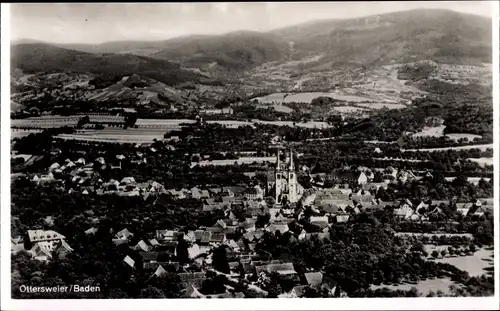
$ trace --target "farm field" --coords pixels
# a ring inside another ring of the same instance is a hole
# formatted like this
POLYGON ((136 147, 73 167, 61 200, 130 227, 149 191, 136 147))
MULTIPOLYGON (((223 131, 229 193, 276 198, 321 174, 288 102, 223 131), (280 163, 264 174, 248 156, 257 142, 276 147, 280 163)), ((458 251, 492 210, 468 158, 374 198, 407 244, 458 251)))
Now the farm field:
POLYGON ((441 279, 435 278, 437 279, 432 279, 422 280, 415 284, 410 284, 388 285, 383 284, 379 285, 371 285, 371 289, 374 290, 381 288, 388 288, 392 290, 404 290, 406 291, 411 290, 414 286, 418 291, 418 292, 425 296, 430 292, 436 292, 439 290, 446 294, 450 294, 449 286, 455 284, 450 278, 439 278, 441 279))
POLYGON ((493 158, 488 158, 482 157, 484 158, 468 158, 469 161, 475 162, 479 164, 484 167, 484 166, 489 165, 493 165, 493 158))
POLYGON ((460 139, 467 139, 468 141, 472 141, 476 138, 481 138, 482 136, 481 135, 477 135, 465 133, 454 133, 444 134, 444 131, 446 127, 446 125, 439 125, 441 126, 428 127, 428 126, 424 127, 421 131, 416 133, 411 136, 416 137, 440 137, 445 136, 450 139, 457 141, 460 139))
POLYGON ((430 238, 433 236, 441 237, 440 236, 452 237, 456 236, 457 237, 466 237, 470 239, 473 239, 473 235, 469 233, 422 233, 404 232, 398 232, 394 234, 397 236, 426 236, 430 238))
POLYGON ((381 109, 385 107, 389 109, 401 109, 406 107, 405 105, 396 103, 359 103, 358 106, 365 107, 371 109, 381 109))
POLYGON ((151 143, 155 140, 153 139, 162 140, 166 132, 164 128, 153 129, 151 128, 128 128, 128 129, 108 127, 102 130, 88 129, 78 131, 74 134, 61 134, 57 136, 59 139, 86 141, 101 142, 113 142, 136 143, 151 143))
POLYGON ((191 167, 193 167, 197 165, 202 166, 212 165, 216 166, 233 165, 235 162, 239 164, 251 164, 255 162, 258 163, 262 163, 266 162, 273 163, 277 162, 275 157, 241 157, 237 159, 217 160, 206 160, 198 162, 193 162, 191 163, 191 167))
POLYGON ((81 116, 45 116, 37 117, 22 119, 11 119, 11 127, 18 128, 52 128, 68 126, 76 126, 81 116))
POLYGON ((314 98, 321 97, 329 97, 340 100, 347 101, 355 102, 372 101, 376 99, 365 97, 356 96, 350 95, 344 95, 333 92, 305 92, 303 93, 291 93, 283 99, 283 98, 286 93, 275 93, 265 96, 255 98, 251 100, 256 100, 262 103, 279 103, 283 102, 287 103, 292 102, 301 102, 310 103, 314 98))
POLYGON ((475 255, 468 256, 446 257, 442 258, 434 259, 434 261, 443 263, 447 263, 453 265, 459 269, 468 272, 471 277, 480 276, 488 272, 483 269, 494 266, 493 255, 493 250, 487 250, 482 248, 473 254, 475 255))
MULTIPOLYGON (((481 177, 468 177, 467 180, 468 182, 476 185, 479 184, 480 179, 481 181, 481 177)), ((451 181, 452 181, 457 178, 455 177, 445 177, 445 180, 450 182, 451 181)), ((490 178, 482 178, 483 179, 487 182, 488 182, 492 179, 490 178)))
POLYGON ((472 141, 476 138, 483 138, 481 137, 483 136, 479 135, 464 133, 453 133, 449 134, 446 134, 447 137, 454 140, 458 140, 464 138, 470 141, 472 141))
POLYGON ((446 126, 444 125, 440 125, 442 126, 430 127, 424 127, 421 131, 416 133, 411 136, 415 137, 439 137, 443 136, 444 130, 446 126))
POLYGON ((338 112, 345 113, 362 112, 367 111, 368 109, 352 106, 337 106, 332 108, 334 109, 332 110, 340 111, 338 112))
POLYGON ((28 135, 42 132, 42 130, 40 129, 11 129, 11 139, 19 138, 28 136, 28 135))
POLYGON ((412 149, 402 149, 401 151, 405 152, 406 151, 424 151, 431 152, 436 151, 457 150, 478 149, 482 151, 486 151, 488 149, 493 149, 493 144, 480 144, 478 145, 470 145, 453 147, 433 148, 412 149))
POLYGON ((399 158, 392 158, 386 157, 384 158, 373 158, 373 160, 386 161, 393 161, 410 162, 430 162, 427 160, 409 159, 399 158))
POLYGON ((258 123, 265 124, 281 126, 288 126, 292 127, 297 126, 297 127, 316 128, 323 128, 330 127, 329 123, 323 122, 312 121, 304 123, 289 121, 273 121, 253 120, 249 121, 227 120, 209 120, 205 121, 210 124, 210 123, 215 124, 215 123, 220 124, 229 128, 236 128, 240 126, 253 126, 254 123, 258 123))
POLYGON ((150 127, 148 126, 155 127, 155 126, 162 127, 179 127, 180 125, 181 124, 196 123, 196 120, 184 119, 137 119, 136 123, 134 124, 140 127, 150 127))

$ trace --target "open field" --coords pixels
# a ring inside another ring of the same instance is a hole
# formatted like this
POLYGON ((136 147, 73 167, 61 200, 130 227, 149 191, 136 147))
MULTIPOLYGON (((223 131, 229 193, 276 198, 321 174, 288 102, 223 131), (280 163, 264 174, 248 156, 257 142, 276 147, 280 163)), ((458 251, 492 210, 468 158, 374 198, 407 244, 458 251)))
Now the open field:
POLYGON ((493 250, 487 250, 482 248, 470 256, 465 256, 449 257, 434 259, 436 262, 447 263, 455 266, 459 269, 468 272, 471 277, 480 276, 487 273, 487 271, 483 269, 490 267, 493 267, 494 263, 493 258, 493 250))
POLYGON ((359 103, 358 106, 365 107, 371 109, 381 109, 385 107, 389 109, 401 109, 406 107, 405 105, 396 103, 359 103))
POLYGON ((286 93, 275 93, 265 96, 255 98, 251 100, 256 100, 262 103, 279 103, 283 102, 287 103, 292 102, 301 102, 310 103, 314 98, 321 97, 330 97, 338 100, 354 102, 373 101, 373 98, 364 97, 349 95, 345 95, 339 94, 335 92, 305 92, 303 93, 288 93, 289 95, 283 98, 286 93))
POLYGON ((182 124, 189 124, 196 123, 196 120, 184 119, 137 119, 136 123, 134 124, 140 127, 156 127, 175 128, 179 128, 181 123, 182 124))
POLYGON ((25 137, 31 134, 41 133, 42 131, 42 129, 11 129, 11 139, 25 137))
POLYGON ((412 149, 403 149, 401 150, 402 152, 409 151, 413 151, 411 152, 418 151, 423 151, 432 152, 436 151, 457 150, 479 149, 482 151, 486 151, 488 149, 493 149, 493 144, 481 144, 477 145, 470 145, 453 147, 433 148, 412 149))
POLYGON ((447 137, 454 140, 458 140, 464 138, 470 141, 473 141, 475 137, 476 138, 480 138, 483 136, 479 135, 464 133, 452 133, 450 134, 446 134, 447 137))
POLYGON ((95 142, 113 142, 136 143, 152 143, 154 139, 162 140, 166 132, 164 128, 128 128, 128 129, 108 127, 102 130, 89 129, 79 130, 73 134, 61 134, 57 136, 58 138, 68 140, 90 141, 95 142))
POLYGON ((337 106, 332 108, 333 110, 338 111, 342 113, 346 113, 361 112, 367 111, 369 109, 359 108, 361 107, 349 106, 337 106))
POLYGON ((288 126, 292 127, 297 126, 297 127, 316 128, 323 128, 330 127, 329 123, 323 122, 312 121, 304 123, 289 121, 273 121, 253 120, 249 121, 227 120, 208 120, 207 123, 215 123, 223 125, 229 128, 236 128, 240 126, 253 126, 254 123, 282 126, 288 126))
POLYGON ((439 137, 443 136, 444 130, 446 126, 444 125, 440 125, 442 126, 430 127, 424 127, 421 131, 416 133, 411 136, 415 137, 439 137))
MULTIPOLYGON (((467 180, 469 183, 477 185, 481 179, 481 178, 482 177, 468 177, 467 180)), ((445 177, 445 180, 449 182, 450 182, 457 178, 455 177, 445 177)), ((492 179, 490 178, 482 178, 483 179, 488 182, 492 179)))
POLYGON ((394 234, 397 236, 427 236, 428 238, 432 238, 432 236, 436 236, 438 237, 442 236, 451 237, 466 237, 470 239, 473 239, 473 235, 469 233, 422 233, 404 232, 398 232, 394 234))
POLYGON ((241 164, 263 163, 267 162, 271 163, 275 163, 276 161, 276 157, 241 157, 237 159, 219 160, 211 160, 213 161, 208 160, 197 162, 193 162, 191 163, 191 167, 193 167, 197 165, 202 166, 212 165, 216 166, 233 165, 234 163, 241 164))
POLYGON ((383 284, 379 285, 371 285, 371 289, 373 290, 381 288, 388 288, 392 290, 411 290, 414 286, 418 291, 418 292, 425 296, 430 292, 436 292, 439 290, 446 294, 450 294, 449 286, 455 283, 448 278, 443 278, 439 279, 435 278, 437 279, 432 279, 422 280, 415 284, 411 284, 387 285, 383 284))
POLYGON ((11 119, 11 127, 30 128, 54 128, 68 126, 76 126, 81 116, 45 116, 37 117, 22 119, 11 119))
POLYGON ((450 139, 457 141, 464 138, 468 140, 468 141, 472 141, 476 138, 480 138, 482 137, 481 135, 477 135, 465 133, 456 133, 444 134, 444 129, 447 127, 444 125, 439 125, 441 126, 428 127, 424 127, 421 131, 416 133, 411 136, 416 137, 440 137, 445 136, 450 139))
POLYGON ((468 158, 469 161, 475 162, 484 167, 484 166, 489 165, 493 165, 493 158, 486 158, 482 157, 484 158, 468 158))

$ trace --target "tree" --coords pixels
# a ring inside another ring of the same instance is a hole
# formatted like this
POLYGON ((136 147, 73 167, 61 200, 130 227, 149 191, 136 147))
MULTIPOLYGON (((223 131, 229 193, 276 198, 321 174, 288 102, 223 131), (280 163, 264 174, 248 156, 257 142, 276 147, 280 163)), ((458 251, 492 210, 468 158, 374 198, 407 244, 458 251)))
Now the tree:
POLYGON ((230 270, 227 258, 227 253, 226 246, 222 245, 213 250, 213 263, 214 269, 223 273, 228 274, 230 273, 230 270))
POLYGON ((139 298, 151 298, 155 299, 160 298, 167 298, 163 292, 159 289, 155 287, 149 286, 140 291, 139 298))
POLYGON ((176 247, 176 252, 177 258, 180 264, 183 265, 189 262, 188 242, 186 241, 182 235, 178 237, 178 243, 176 247))
POLYGON ((439 256, 439 252, 437 250, 433 250, 431 254, 433 258, 437 258, 439 256))

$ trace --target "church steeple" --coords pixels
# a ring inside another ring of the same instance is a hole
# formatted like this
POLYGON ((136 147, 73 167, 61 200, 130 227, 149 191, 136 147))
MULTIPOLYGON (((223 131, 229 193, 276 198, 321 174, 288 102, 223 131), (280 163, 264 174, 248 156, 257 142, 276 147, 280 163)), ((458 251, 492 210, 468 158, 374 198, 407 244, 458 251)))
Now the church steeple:
POLYGON ((290 151, 290 163, 289 167, 290 171, 294 171, 295 170, 293 160, 293 152, 291 148, 290 151))
POLYGON ((279 170, 280 170, 280 165, 281 167, 280 160, 280 151, 278 148, 277 153, 277 158, 276 169, 279 170))

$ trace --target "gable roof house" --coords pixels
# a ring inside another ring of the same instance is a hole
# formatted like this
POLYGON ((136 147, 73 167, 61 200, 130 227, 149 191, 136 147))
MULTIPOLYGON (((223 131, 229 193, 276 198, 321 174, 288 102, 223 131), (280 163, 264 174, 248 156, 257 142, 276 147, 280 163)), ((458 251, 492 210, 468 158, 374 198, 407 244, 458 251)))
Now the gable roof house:
POLYGON ((281 223, 283 222, 277 223, 279 222, 274 222, 272 223, 266 227, 266 231, 273 233, 277 232, 275 231, 280 231, 280 233, 284 233, 290 230, 287 223, 281 223))
POLYGON ((361 172, 357 179, 357 183, 360 185, 366 184, 368 182, 368 178, 366 174, 363 172, 361 172))
POLYGON ((124 263, 131 268, 135 268, 135 262, 132 258, 127 255, 123 260, 124 263))
POLYGON ((151 249, 150 248, 143 240, 141 240, 132 248, 135 250, 140 251, 147 252, 151 249))
POLYGON ((116 233, 116 239, 128 240, 129 239, 134 236, 133 235, 127 228, 124 229, 116 233))
POLYGON ((320 272, 306 272, 308 273, 304 273, 304 276, 308 285, 313 286, 317 286, 322 284, 323 282, 323 274, 320 272))
POLYGON ((261 272, 265 272, 270 273, 275 272, 281 275, 288 275, 295 274, 297 273, 294 268, 293 263, 275 263, 277 264, 272 264, 257 266, 255 266, 255 271, 258 276, 261 272))
POLYGON ((310 217, 310 223, 318 226, 321 228, 323 228, 328 227, 329 223, 328 218, 327 216, 314 216, 310 217))
POLYGON ((183 235, 183 233, 181 232, 176 231, 172 230, 156 230, 156 237, 157 241, 168 242, 177 241, 179 237, 183 235))

